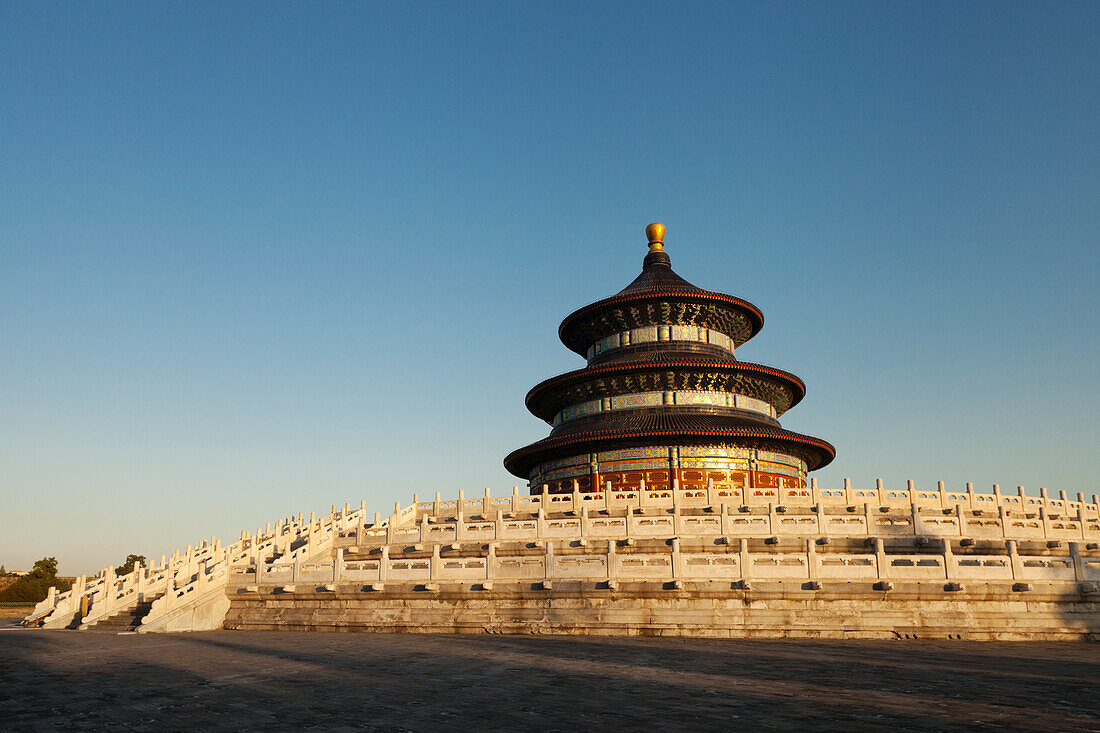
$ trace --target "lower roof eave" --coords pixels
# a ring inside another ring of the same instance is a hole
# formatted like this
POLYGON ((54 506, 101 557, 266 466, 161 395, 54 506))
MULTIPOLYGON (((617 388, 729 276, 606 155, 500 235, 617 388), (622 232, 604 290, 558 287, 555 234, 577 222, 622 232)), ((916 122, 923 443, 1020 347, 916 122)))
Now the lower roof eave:
POLYGON ((777 452, 787 452, 804 458, 810 471, 822 468, 830 463, 835 456, 835 448, 828 442, 818 438, 780 429, 775 430, 732 429, 734 430, 700 432, 676 430, 625 431, 611 434, 573 435, 561 439, 549 438, 513 451, 504 460, 505 468, 515 476, 528 480, 532 469, 542 462, 572 455, 659 443, 686 445, 701 445, 721 443, 741 443, 764 446, 777 452))

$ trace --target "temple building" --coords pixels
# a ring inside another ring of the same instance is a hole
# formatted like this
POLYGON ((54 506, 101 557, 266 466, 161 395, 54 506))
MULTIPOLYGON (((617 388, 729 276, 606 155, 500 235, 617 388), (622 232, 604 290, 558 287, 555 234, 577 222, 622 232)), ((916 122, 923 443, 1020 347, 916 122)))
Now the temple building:
POLYGON ((779 418, 803 398, 806 386, 797 376, 775 368, 738 360, 734 352, 762 329, 764 316, 755 305, 736 297, 695 287, 674 272, 664 246, 664 225, 655 222, 646 228, 649 247, 641 274, 621 292, 576 310, 562 321, 558 334, 566 347, 588 359, 586 367, 545 380, 528 392, 526 408, 553 427, 547 438, 512 452, 503 462, 511 473, 528 481, 531 493, 613 490, 639 489, 665 490, 677 485, 681 490, 724 489, 806 489, 807 473, 829 464, 836 452, 825 440, 782 429, 779 418))

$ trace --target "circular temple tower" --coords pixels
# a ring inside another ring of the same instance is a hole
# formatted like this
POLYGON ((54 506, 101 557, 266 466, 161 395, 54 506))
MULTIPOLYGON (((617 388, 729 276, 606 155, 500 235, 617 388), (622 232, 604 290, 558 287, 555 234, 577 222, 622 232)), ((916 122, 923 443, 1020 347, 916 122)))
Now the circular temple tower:
POLYGON ((675 274, 663 246, 664 225, 652 223, 646 230, 649 246, 641 274, 621 292, 572 312, 561 324, 558 335, 568 348, 587 358, 587 367, 554 377, 535 386, 525 398, 528 410, 554 427, 547 438, 512 452, 503 461, 508 471, 529 481, 530 492, 559 492, 637 489, 661 490, 678 484, 681 490, 705 489, 710 482, 717 488, 805 488, 807 472, 827 465, 836 453, 825 440, 784 430, 777 419, 802 399, 806 387, 797 376, 774 368, 736 360, 735 350, 759 332, 764 322, 761 310, 743 299, 698 288, 675 274))

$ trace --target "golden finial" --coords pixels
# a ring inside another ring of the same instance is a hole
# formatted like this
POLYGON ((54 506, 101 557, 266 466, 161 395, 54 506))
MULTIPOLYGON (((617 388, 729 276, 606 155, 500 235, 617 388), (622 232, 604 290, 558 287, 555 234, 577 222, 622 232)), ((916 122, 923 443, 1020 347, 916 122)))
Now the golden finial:
POLYGON ((649 245, 649 252, 655 252, 663 251, 663 241, 665 233, 665 226, 660 223, 651 223, 646 228, 646 233, 649 245))

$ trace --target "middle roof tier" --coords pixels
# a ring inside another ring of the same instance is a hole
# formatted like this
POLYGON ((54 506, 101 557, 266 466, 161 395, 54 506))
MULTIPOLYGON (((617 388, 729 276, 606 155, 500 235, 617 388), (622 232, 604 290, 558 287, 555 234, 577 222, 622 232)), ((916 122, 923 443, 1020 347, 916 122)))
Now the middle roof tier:
POLYGON ((679 351, 659 352, 649 351, 626 355, 609 363, 590 366, 562 374, 544 381, 529 391, 525 403, 531 413, 552 425, 558 413, 571 406, 598 399, 653 392, 713 392, 744 396, 766 402, 772 407, 777 418, 800 401, 805 394, 805 385, 797 376, 779 369, 716 355, 695 355, 679 351))

